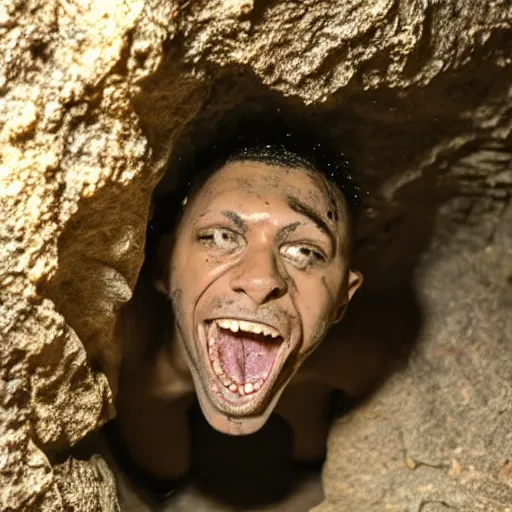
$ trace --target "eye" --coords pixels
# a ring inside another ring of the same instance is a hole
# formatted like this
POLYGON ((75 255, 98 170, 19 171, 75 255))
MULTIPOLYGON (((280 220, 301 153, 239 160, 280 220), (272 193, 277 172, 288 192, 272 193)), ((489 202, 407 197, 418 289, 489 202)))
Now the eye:
POLYGON ((197 238, 201 243, 209 247, 215 248, 229 252, 236 250, 243 242, 243 238, 238 233, 226 228, 209 228, 198 233, 197 238))
POLYGON ((289 260, 298 268, 302 270, 310 266, 318 266, 323 264, 327 261, 325 255, 320 251, 310 246, 297 244, 291 245, 282 246, 279 253, 289 260))

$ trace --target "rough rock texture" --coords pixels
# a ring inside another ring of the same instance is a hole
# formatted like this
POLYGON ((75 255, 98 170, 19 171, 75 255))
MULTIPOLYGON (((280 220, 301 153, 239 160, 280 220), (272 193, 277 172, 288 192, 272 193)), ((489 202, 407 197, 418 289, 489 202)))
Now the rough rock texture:
MULTIPOLYGON (((333 427, 324 479, 328 501, 314 511, 390 510, 411 511, 512 511, 512 431, 510 427, 512 415, 512 360, 510 356, 511 315, 512 295, 510 290, 512 209, 509 203, 496 218, 489 217, 485 230, 481 218, 476 226, 466 226, 450 241, 425 256, 418 270, 416 281, 426 317, 420 343, 405 370, 394 375, 370 401, 333 427)), ((482 203, 482 198, 475 198, 472 208, 482 203)), ((440 216, 445 223, 447 211, 440 216)))
POLYGON ((0 510, 117 510, 111 474, 99 457, 80 459, 69 456, 69 448, 112 416, 118 356, 113 334, 117 308, 129 298, 141 261, 151 194, 171 156, 187 155, 187 140, 204 141, 224 113, 283 102, 327 125, 359 168, 367 197, 359 238, 358 262, 366 274, 366 290, 357 307, 364 311, 365 301, 407 303, 418 319, 416 330, 402 340, 383 332, 390 349, 412 357, 409 365, 394 375, 366 404, 333 426, 324 478, 327 499, 317 511, 512 511, 512 440, 511 436, 512 358, 510 311, 511 254, 511 5, 508 0, 373 0, 369 1, 133 0, 4 0, 0 5, 0 510))

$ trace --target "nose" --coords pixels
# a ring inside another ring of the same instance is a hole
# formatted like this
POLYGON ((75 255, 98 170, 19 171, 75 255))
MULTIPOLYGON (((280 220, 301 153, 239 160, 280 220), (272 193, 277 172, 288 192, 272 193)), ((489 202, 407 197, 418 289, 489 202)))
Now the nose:
POLYGON ((258 306, 281 297, 287 292, 287 282, 281 273, 274 254, 269 250, 260 249, 262 250, 252 250, 247 251, 242 262, 236 267, 236 271, 231 280, 231 288, 238 293, 243 293, 253 300, 258 306))

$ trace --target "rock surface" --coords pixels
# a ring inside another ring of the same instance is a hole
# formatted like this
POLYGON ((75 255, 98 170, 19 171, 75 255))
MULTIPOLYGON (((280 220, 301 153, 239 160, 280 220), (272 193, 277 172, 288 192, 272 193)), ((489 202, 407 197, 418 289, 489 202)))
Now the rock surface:
POLYGON ((3 0, 0 13, 0 510, 116 510, 118 506, 109 470, 98 456, 82 460, 68 450, 112 416, 119 356, 113 335, 117 308, 128 299, 141 263, 151 195, 170 159, 186 158, 189 141, 206 140, 224 117, 266 104, 290 106, 330 129, 360 171, 363 188, 367 193, 358 246, 358 263, 366 275, 366 289, 357 306, 364 312, 365 301, 389 301, 412 308, 418 320, 414 330, 394 340, 393 331, 383 334, 390 353, 411 358, 369 401, 333 426, 324 476, 326 500, 314 510, 321 512, 390 510, 432 512, 448 510, 510 512, 512 508, 512 404, 511 245, 511 88, 512 6, 508 0, 455 0, 451 2, 408 0, 334 1, 164 0, 3 0))

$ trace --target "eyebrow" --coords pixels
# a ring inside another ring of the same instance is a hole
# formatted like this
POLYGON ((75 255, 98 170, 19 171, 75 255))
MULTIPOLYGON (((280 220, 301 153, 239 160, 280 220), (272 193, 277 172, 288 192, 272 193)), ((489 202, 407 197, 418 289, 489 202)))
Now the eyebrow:
POLYGON ((325 233, 328 237, 330 241, 333 253, 337 252, 336 251, 336 239, 332 231, 327 224, 314 209, 307 205, 302 202, 295 197, 290 195, 286 197, 286 201, 288 205, 292 210, 301 215, 306 217, 310 220, 316 225, 318 229, 325 233))
POLYGON ((282 242, 288 235, 296 230, 302 223, 299 221, 292 223, 285 226, 280 229, 278 233, 276 239, 277 237, 278 242, 282 242))
POLYGON ((220 212, 230 220, 245 234, 247 231, 247 225, 243 218, 235 212, 230 210, 225 210, 220 212))

